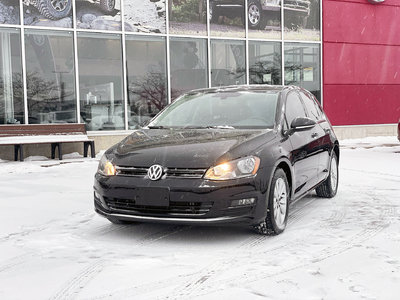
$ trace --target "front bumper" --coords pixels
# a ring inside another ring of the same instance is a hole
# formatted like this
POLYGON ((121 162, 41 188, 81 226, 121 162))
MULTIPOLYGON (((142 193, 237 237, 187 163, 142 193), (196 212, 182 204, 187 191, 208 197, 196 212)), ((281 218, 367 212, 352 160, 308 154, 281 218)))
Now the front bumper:
POLYGON ((94 197, 95 211, 106 218, 114 218, 130 221, 184 224, 211 224, 240 223, 252 225, 257 224, 264 220, 266 215, 266 191, 262 192, 261 186, 258 182, 257 177, 218 182, 201 179, 168 179, 153 181, 143 178, 123 176, 106 177, 96 173, 94 185, 94 197), (238 205, 239 201, 244 199, 254 199, 254 203, 249 203, 238 205))

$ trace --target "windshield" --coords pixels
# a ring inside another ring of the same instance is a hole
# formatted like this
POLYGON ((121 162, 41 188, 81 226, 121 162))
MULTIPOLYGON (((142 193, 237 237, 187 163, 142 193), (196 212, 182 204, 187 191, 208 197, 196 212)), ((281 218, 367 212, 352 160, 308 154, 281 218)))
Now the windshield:
POLYGON ((273 91, 252 92, 247 91, 233 92, 200 93, 184 95, 173 103, 167 108, 148 125, 149 128, 214 128, 244 128, 248 129, 273 128, 275 121, 276 109, 279 92, 273 91))

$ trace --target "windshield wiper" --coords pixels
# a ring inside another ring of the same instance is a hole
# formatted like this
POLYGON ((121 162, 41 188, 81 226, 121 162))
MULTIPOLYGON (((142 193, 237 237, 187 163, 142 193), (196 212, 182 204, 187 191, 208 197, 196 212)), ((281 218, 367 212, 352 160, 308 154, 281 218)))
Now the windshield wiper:
POLYGON ((154 125, 152 126, 147 126, 147 128, 152 129, 164 129, 169 128, 161 125, 154 125))
POLYGON ((182 129, 206 129, 209 127, 205 126, 186 126, 182 127, 182 129))
POLYGON ((205 128, 214 129, 235 129, 235 127, 228 125, 214 125, 212 126, 208 126, 205 128))

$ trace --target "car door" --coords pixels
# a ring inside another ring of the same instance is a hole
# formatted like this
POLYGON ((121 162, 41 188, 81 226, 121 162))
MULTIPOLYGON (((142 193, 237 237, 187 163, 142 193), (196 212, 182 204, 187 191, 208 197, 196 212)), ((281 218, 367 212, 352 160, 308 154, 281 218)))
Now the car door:
POLYGON ((318 124, 311 130, 313 139, 312 146, 314 151, 318 157, 318 181, 321 181, 326 178, 327 174, 327 170, 329 170, 329 155, 333 145, 332 145, 330 137, 330 126, 311 93, 304 91, 300 90, 299 93, 305 105, 306 109, 307 116, 316 122, 318 124))
MULTIPOLYGON (((306 192, 316 184, 318 179, 318 156, 316 155, 316 151, 314 143, 314 139, 312 135, 313 132, 311 128, 310 130, 301 131, 297 131, 291 134, 289 138, 292 148, 290 157, 293 167, 294 172, 295 194, 300 195, 306 192)), ((289 129, 293 120, 297 117, 307 117, 306 109, 299 95, 296 91, 290 91, 286 97, 285 110, 285 119, 289 129)))

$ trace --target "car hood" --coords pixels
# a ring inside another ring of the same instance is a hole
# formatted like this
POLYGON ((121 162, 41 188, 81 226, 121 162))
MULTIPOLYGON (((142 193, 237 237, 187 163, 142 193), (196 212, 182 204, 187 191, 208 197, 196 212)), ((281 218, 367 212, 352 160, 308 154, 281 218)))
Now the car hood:
POLYGON ((108 153, 114 156, 114 163, 121 166, 149 167, 154 164, 159 164, 166 167, 173 168, 206 168, 224 161, 248 155, 254 154, 259 147, 273 138, 273 130, 268 129, 260 130, 233 130, 229 129, 219 130, 212 129, 208 130, 182 130, 150 129, 143 129, 136 131, 112 148, 108 153))

